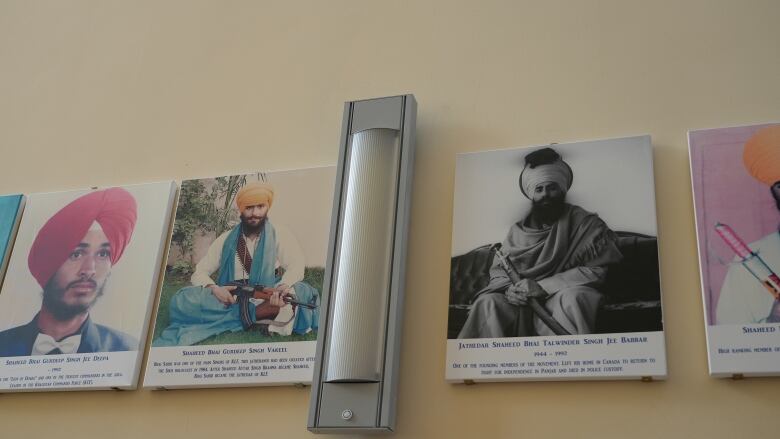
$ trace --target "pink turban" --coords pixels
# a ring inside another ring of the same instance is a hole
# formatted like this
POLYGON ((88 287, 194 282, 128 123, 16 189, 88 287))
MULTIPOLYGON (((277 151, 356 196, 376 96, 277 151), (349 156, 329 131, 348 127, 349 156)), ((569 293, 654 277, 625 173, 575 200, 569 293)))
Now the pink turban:
POLYGON ((111 261, 113 266, 120 259, 131 238, 137 218, 137 203, 129 192, 121 188, 110 188, 86 194, 73 201, 61 209, 45 223, 38 233, 31 247, 28 258, 29 270, 43 288, 66 260, 74 248, 78 245, 95 222, 100 225, 111 246, 111 261))

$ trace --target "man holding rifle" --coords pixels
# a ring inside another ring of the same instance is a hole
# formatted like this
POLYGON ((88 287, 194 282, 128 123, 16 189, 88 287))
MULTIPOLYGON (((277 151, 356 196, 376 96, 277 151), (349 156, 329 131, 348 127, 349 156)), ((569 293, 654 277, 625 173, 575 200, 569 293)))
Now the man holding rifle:
MULTIPOLYGON (((736 324, 775 323, 780 322, 780 300, 776 300, 772 293, 773 289, 759 279, 742 264, 738 264, 739 258, 735 258, 735 263, 730 265, 721 289, 716 312, 716 324, 736 324)), ((760 130, 749 139, 744 146, 743 161, 747 172, 754 178, 768 187, 775 205, 780 211, 780 125, 773 125, 760 130)), ((749 245, 750 249, 776 274, 780 273, 780 231, 774 231, 749 245)))
POLYGON ((273 186, 264 182, 253 182, 243 186, 235 196, 241 222, 215 239, 191 276, 192 287, 185 287, 174 295, 169 306, 170 324, 155 342, 153 346, 190 345, 222 332, 246 330, 256 326, 272 334, 287 335, 306 332, 317 327, 316 316, 310 316, 305 323, 299 320, 297 304, 315 303, 318 295, 316 289, 303 282, 305 264, 301 250, 295 238, 286 228, 271 224, 268 214, 274 199, 273 186), (216 280, 211 277, 213 272, 218 274, 216 280))
POLYGON ((531 211, 526 218, 512 225, 491 267, 489 284, 479 292, 458 338, 495 338, 521 336, 592 333, 595 327, 596 314, 604 296, 596 289, 605 279, 608 265, 618 262, 623 257, 618 249, 616 236, 598 216, 579 207, 565 202, 565 197, 572 184, 574 172, 553 148, 543 148, 527 155, 519 180, 521 192, 532 201, 531 211), (549 317, 559 324, 565 331, 550 329, 549 317), (543 307, 537 312, 530 312, 534 301, 543 307), (510 266, 502 265, 501 255, 510 266))

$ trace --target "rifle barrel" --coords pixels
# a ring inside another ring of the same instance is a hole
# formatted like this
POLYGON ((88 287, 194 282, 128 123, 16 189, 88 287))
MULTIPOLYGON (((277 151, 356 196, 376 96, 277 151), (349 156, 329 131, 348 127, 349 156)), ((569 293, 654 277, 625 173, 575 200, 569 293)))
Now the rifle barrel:
MULTIPOLYGON (((260 285, 254 286, 250 285, 236 284, 229 284, 237 287, 235 291, 240 291, 246 294, 248 294, 257 299, 269 300, 272 294, 276 291, 274 288, 270 288, 260 285)), ((318 305, 298 301, 289 296, 282 296, 282 300, 287 304, 299 306, 309 309, 316 309, 318 305)))

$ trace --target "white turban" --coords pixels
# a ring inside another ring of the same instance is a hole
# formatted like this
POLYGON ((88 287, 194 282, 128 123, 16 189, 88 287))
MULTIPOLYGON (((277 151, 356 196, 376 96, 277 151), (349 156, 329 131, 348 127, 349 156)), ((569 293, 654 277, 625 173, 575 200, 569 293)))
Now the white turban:
POLYGON ((556 182, 565 194, 571 186, 573 179, 573 174, 571 169, 567 163, 559 159, 552 163, 540 165, 532 168, 526 164, 520 176, 520 186, 521 190, 526 197, 530 199, 535 188, 540 184, 548 182, 556 182))

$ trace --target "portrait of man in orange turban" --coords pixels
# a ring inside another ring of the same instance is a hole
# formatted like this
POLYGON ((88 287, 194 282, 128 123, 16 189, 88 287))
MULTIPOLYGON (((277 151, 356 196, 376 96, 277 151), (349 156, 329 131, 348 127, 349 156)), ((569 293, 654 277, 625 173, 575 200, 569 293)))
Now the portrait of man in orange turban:
MULTIPOLYGON (((730 265, 721 289, 716 311, 718 324, 780 323, 780 304, 767 289, 767 285, 757 280, 755 276, 740 263, 730 265)), ((780 125, 770 125, 755 132, 744 144, 743 155, 744 168, 750 176, 767 187, 766 194, 772 197, 778 210, 780 210, 780 125)), ((780 233, 776 230, 748 245, 773 272, 780 273, 780 233)))
MULTIPOLYGON (((238 182, 232 199, 229 190, 219 193, 226 198, 211 202, 225 207, 226 212, 239 221, 216 233, 216 238, 210 242, 206 251, 197 257, 187 285, 180 288, 170 298, 164 329, 153 339, 153 347, 178 346, 189 346, 221 334, 241 332, 273 336, 305 335, 317 330, 319 291, 304 280, 305 260, 296 236, 280 221, 272 220, 276 191, 271 183, 250 175, 222 177, 223 181, 238 182)), ((182 183, 182 190, 186 191, 193 187, 214 186, 218 179, 188 180, 182 183)), ((177 213, 176 222, 183 221, 187 212, 183 206, 177 213)))

